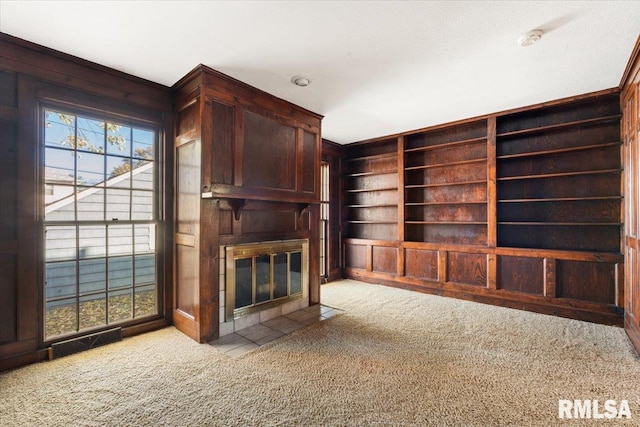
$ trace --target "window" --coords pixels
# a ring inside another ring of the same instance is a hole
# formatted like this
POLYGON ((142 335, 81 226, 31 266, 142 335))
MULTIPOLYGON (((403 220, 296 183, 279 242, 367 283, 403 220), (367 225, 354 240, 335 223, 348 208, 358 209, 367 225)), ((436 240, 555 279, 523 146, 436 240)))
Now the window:
POLYGON ((52 109, 42 109, 44 168, 43 173, 45 257, 44 298, 44 336, 45 340, 158 314, 158 290, 156 268, 156 227, 158 222, 157 195, 157 134, 155 130, 52 109))
POLYGON ((328 278, 328 253, 329 209, 329 164, 326 162, 322 162, 321 167, 321 192, 320 197, 321 201, 320 208, 320 274, 321 278, 328 278))

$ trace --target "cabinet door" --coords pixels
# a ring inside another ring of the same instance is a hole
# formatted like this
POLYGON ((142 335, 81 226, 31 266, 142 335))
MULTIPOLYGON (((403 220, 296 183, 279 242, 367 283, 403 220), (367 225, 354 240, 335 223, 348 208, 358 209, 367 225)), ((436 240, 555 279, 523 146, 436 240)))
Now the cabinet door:
POLYGON ((625 222, 624 241, 625 263, 625 328, 635 347, 640 353, 640 269, 638 252, 640 248, 638 236, 638 208, 639 192, 638 179, 639 163, 638 140, 640 119, 638 115, 640 111, 638 107, 638 87, 636 83, 623 99, 623 113, 622 134, 624 146, 625 194, 625 222))

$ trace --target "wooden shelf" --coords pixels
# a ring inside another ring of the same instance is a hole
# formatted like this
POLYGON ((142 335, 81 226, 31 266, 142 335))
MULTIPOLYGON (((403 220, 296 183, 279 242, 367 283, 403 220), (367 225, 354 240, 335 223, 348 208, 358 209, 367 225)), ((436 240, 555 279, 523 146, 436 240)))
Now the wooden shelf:
POLYGON ((405 148, 405 153, 433 150, 442 148, 471 143, 484 141, 488 140, 486 136, 475 138, 438 144, 419 147, 405 148))
POLYGON ((497 200, 498 203, 527 203, 550 202, 562 202, 585 201, 612 200, 621 200, 624 198, 621 196, 596 196, 592 197, 554 198, 547 198, 525 199, 509 199, 497 200))
POLYGON ((405 224, 418 225, 487 225, 486 221, 481 222, 475 221, 405 221, 405 224))
POLYGON ((384 191, 389 191, 398 190, 398 187, 384 187, 386 188, 382 188, 362 189, 347 189, 346 192, 351 193, 373 192, 384 191))
POLYGON ((382 208, 391 207, 396 207, 399 205, 395 204, 363 204, 359 205, 346 205, 347 208, 371 208, 384 207, 382 208))
POLYGON ((370 160, 388 158, 392 158, 397 157, 397 153, 395 151, 393 152, 387 153, 383 153, 372 155, 355 157, 346 159, 347 162, 353 162, 355 161, 370 160))
POLYGON ((469 164, 478 163, 486 163, 488 159, 484 158, 479 158, 481 159, 476 159, 444 163, 428 165, 405 167, 405 171, 417 170, 434 168, 447 167, 452 166, 469 164))
POLYGON ((504 222, 500 221, 502 222, 498 222, 498 225, 504 225, 527 226, 619 226, 623 223, 619 223, 585 222, 516 222, 508 221, 504 222))
POLYGON ((444 183, 432 184, 415 184, 405 185, 405 189, 420 188, 443 187, 448 186, 455 186, 473 184, 486 184, 487 180, 476 180, 478 181, 455 182, 444 183))
POLYGON ((374 176, 390 174, 394 174, 398 172, 397 170, 389 170, 391 171, 372 172, 368 172, 352 173, 344 175, 344 177, 355 177, 374 176))
POLYGON ((589 175, 601 174, 618 173, 622 172, 622 169, 607 169, 605 170, 586 171, 568 172, 547 174, 529 175, 502 177, 497 178, 497 181, 522 180, 533 179, 538 179, 558 177, 589 175))
POLYGON ((397 221, 374 221, 356 220, 347 220, 346 223, 353 224, 397 224, 397 221))
POLYGON ((607 123, 619 120, 622 116, 619 114, 608 116, 574 121, 549 125, 541 126, 513 131, 499 133, 496 135, 498 138, 524 135, 537 133, 541 132, 558 130, 567 128, 607 123))
POLYGON ((405 206, 432 206, 453 205, 461 205, 478 204, 483 205, 487 203, 487 201, 456 201, 454 202, 409 202, 405 203, 405 206))
POLYGON ((522 158, 531 157, 542 156, 552 154, 574 152, 580 151, 584 151, 606 147, 617 146, 621 145, 621 142, 611 142, 611 143, 591 145, 558 149, 547 150, 514 154, 504 155, 500 155, 495 158, 503 160, 506 159, 522 158))

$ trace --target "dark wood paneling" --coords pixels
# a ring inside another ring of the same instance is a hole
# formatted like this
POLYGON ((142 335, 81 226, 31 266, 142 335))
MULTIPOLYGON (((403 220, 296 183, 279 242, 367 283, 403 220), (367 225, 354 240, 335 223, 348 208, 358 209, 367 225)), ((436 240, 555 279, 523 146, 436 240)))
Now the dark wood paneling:
POLYGON ((302 143, 303 147, 302 154, 303 158, 302 165, 302 191, 312 193, 316 192, 316 175, 317 177, 316 169, 316 165, 318 161, 316 147, 317 135, 307 132, 303 132, 303 139, 302 143))
POLYGON ((17 191, 16 167, 17 163, 17 135, 14 123, 0 119, 0 193, 1 197, 0 210, 0 241, 14 239, 17 237, 17 211, 16 209, 17 191))
POLYGON ((406 190, 405 203, 450 203, 473 202, 487 202, 487 185, 484 183, 477 183, 475 184, 470 184, 451 186, 443 186, 428 188, 412 188, 406 190))
POLYGON ((17 107, 17 81, 15 73, 9 72, 0 71, 0 105, 13 107, 17 107))
POLYGON ((563 225, 498 225, 498 245, 506 247, 533 248, 603 252, 620 252, 620 226, 563 225))
POLYGON ((296 132, 294 128, 250 112, 244 112, 244 148, 242 176, 244 186, 262 187, 285 190, 294 190, 296 175, 296 132))
POLYGON ((380 247, 374 246, 372 249, 372 267, 373 271, 396 274, 397 270, 397 249, 388 247, 380 247))
POLYGON ((405 275, 411 277, 434 281, 438 279, 438 252, 430 250, 408 249, 405 250, 405 275))
POLYGON ((221 209, 219 214, 220 216, 220 235, 228 235, 233 233, 233 212, 230 210, 223 210, 221 209))
POLYGON ((296 231, 297 213, 295 209, 290 209, 286 210, 244 210, 242 214, 242 234, 248 234, 281 233, 281 232, 296 231))
POLYGON ((486 130, 486 123, 483 119, 476 121, 472 121, 439 128, 432 130, 428 130, 410 134, 406 136, 406 148, 412 148, 442 144, 459 141, 485 137, 487 135, 486 130))
POLYGON ((505 181, 498 181, 497 186, 498 198, 503 200, 553 198, 565 198, 608 197, 619 195, 620 181, 620 172, 611 172, 609 173, 543 178, 527 181, 523 180, 505 181), (612 189, 617 189, 617 191, 612 191, 612 189))
POLYGON ((409 241, 439 243, 445 243, 467 245, 486 245, 487 239, 487 229, 486 225, 469 224, 447 224, 419 225, 407 224, 405 228, 405 240, 409 241))
POLYGON ((6 342, 12 342, 17 340, 17 284, 17 278, 16 267, 17 259, 15 255, 7 254, 5 255, 0 255, 0 270, 3 274, 0 274, 0 295, 3 295, 0 299, 0 344, 6 342))
POLYGON ((423 165, 435 165, 486 158, 487 154, 486 140, 479 140, 464 145, 463 149, 456 145, 452 146, 446 145, 440 148, 435 148, 425 151, 421 151, 407 152, 405 156, 405 167, 417 167, 423 165))
POLYGON ((512 291, 524 292, 543 295, 544 276, 543 259, 539 258, 512 257, 506 256, 498 256, 497 275, 497 285, 498 289, 504 289, 512 291))
POLYGON ((569 298, 584 301, 596 302, 608 304, 615 304, 615 264, 588 262, 564 261, 559 260, 557 263, 557 293, 559 298, 569 298))
MULTIPOLYGON (((211 156, 210 164, 211 176, 211 182, 227 184, 234 184, 234 178, 234 108, 230 106, 211 100, 209 100, 211 132, 210 150, 211 156)), ((203 182, 204 186, 209 183, 203 182)))
POLYGON ((345 266, 350 268, 365 269, 367 261, 366 260, 366 252, 367 254, 366 246, 360 245, 350 245, 346 244, 344 247, 345 259, 345 266))
POLYGON ((487 222, 487 208, 486 204, 453 204, 451 205, 407 206, 405 212, 405 221, 434 221, 451 222, 487 222))
POLYGON ((177 197, 176 210, 177 232, 184 234, 195 235, 200 217, 200 163, 198 149, 198 145, 194 142, 190 142, 176 148, 176 199, 177 197))
POLYGON ((457 283, 481 286, 486 286, 487 282, 487 256, 483 254, 476 254, 449 252, 447 259, 447 265, 448 281, 457 283))
POLYGON ((176 307, 183 312, 191 316, 195 316, 195 309, 198 283, 195 266, 197 266, 198 256, 196 249, 194 247, 178 245, 176 248, 176 274, 177 278, 176 283, 176 307))

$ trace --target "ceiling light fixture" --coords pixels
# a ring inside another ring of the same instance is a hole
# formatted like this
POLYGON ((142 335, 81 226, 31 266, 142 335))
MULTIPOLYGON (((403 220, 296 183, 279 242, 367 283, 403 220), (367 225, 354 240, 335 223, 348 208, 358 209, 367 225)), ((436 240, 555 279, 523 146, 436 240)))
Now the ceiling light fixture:
POLYGON ((310 85, 312 81, 308 78, 303 76, 297 75, 296 75, 291 78, 291 82, 297 86, 301 87, 305 87, 310 85))
POLYGON ((519 37, 517 42, 520 46, 525 47, 529 46, 535 43, 540 40, 543 34, 543 30, 536 29, 524 34, 519 37))

